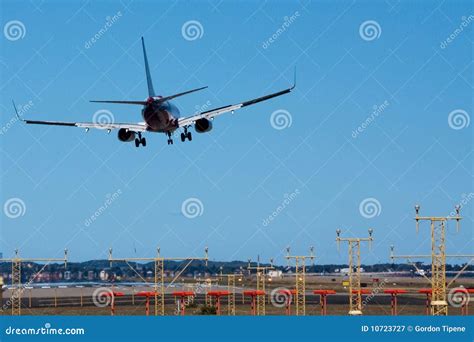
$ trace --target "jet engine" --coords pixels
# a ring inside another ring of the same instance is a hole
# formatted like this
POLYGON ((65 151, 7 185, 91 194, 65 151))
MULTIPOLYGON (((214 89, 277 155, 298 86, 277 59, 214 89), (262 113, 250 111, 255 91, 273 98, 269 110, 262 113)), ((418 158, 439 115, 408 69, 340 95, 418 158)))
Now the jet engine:
POLYGON ((212 122, 209 120, 205 118, 204 118, 197 120, 195 123, 195 129, 197 133, 203 133, 208 132, 212 130, 212 122))
POLYGON ((123 142, 129 142, 134 140, 135 138, 135 132, 127 130, 128 129, 122 128, 118 130, 118 139, 123 142))

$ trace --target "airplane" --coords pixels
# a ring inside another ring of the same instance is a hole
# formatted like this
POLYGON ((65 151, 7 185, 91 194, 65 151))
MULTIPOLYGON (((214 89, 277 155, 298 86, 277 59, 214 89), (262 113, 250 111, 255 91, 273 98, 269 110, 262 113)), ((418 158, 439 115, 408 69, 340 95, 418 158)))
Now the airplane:
POLYGON ((143 101, 135 101, 95 100, 89 102, 98 103, 140 105, 144 107, 141 112, 144 122, 132 123, 114 123, 78 122, 45 121, 22 119, 19 114, 14 102, 13 103, 17 118, 27 124, 49 125, 78 127, 83 128, 87 131, 92 128, 105 130, 109 133, 113 130, 118 129, 118 139, 123 142, 130 142, 134 141, 136 147, 142 146, 146 147, 146 139, 141 135, 145 132, 152 132, 165 133, 168 138, 168 145, 173 144, 172 134, 180 127, 183 131, 180 136, 182 142, 192 140, 192 134, 188 129, 194 125, 194 128, 197 133, 204 133, 209 132, 213 128, 212 121, 216 116, 233 111, 289 93, 296 87, 296 70, 293 85, 289 88, 257 98, 231 105, 224 106, 202 112, 186 117, 180 117, 180 110, 170 101, 178 97, 202 90, 208 87, 202 87, 168 96, 160 96, 155 94, 145 47, 144 37, 141 38, 144 59, 145 69, 148 91, 148 98, 143 101))

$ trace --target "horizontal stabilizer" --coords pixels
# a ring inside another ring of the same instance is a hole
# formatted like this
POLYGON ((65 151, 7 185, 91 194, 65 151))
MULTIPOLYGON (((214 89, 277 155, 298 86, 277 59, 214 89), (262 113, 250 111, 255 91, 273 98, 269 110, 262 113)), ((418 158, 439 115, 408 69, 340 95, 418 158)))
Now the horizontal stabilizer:
POLYGON ((89 102, 98 103, 105 103, 122 104, 126 104, 141 105, 145 105, 148 103, 145 101, 124 101, 106 100, 92 100, 89 102))
POLYGON ((162 97, 157 100, 160 102, 164 102, 180 96, 186 95, 194 92, 202 90, 208 88, 207 86, 199 88, 198 88, 180 93, 165 97, 162 97))
MULTIPOLYGON (((207 88, 207 86, 199 88, 198 88, 187 91, 169 96, 163 97, 159 96, 157 97, 153 97, 153 102, 156 103, 162 103, 180 96, 186 95, 194 92, 202 90, 207 88)), ((146 101, 127 101, 105 100, 92 100, 90 102, 97 103, 101 103, 122 104, 142 105, 146 105, 150 102, 146 101)))

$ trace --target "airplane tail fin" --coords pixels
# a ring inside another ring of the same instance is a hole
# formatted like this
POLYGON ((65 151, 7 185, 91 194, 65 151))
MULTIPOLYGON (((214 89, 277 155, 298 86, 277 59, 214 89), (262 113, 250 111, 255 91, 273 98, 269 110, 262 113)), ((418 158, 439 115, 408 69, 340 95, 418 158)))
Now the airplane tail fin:
POLYGON ((198 91, 202 90, 207 88, 207 86, 198 88, 164 97, 162 96, 156 96, 153 86, 151 77, 150 70, 145 47, 144 39, 145 38, 141 37, 145 66, 149 98, 145 101, 125 100, 124 101, 120 100, 93 100, 89 102, 102 103, 120 104, 143 105, 147 105, 151 101, 155 103, 160 103, 185 95, 198 91))
POLYGON ((143 51, 145 66, 146 76, 147 80, 148 92, 149 97, 154 97, 155 95, 155 93, 153 87, 148 61, 145 46, 144 39, 143 37, 141 38, 143 51))

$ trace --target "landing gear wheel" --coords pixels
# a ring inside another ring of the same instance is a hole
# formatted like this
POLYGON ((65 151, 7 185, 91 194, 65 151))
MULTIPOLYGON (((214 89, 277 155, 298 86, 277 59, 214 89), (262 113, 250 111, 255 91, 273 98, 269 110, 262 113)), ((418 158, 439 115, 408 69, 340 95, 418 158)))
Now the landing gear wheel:
POLYGON ((144 148, 146 145, 146 140, 143 136, 143 138, 141 138, 141 143, 144 148))
POLYGON ((173 143, 173 139, 171 137, 171 132, 168 131, 167 133, 168 139, 168 145, 172 145, 173 143))
POLYGON ((191 132, 187 132, 186 136, 189 141, 192 141, 192 136, 191 132))
POLYGON ((186 139, 186 135, 183 133, 181 133, 180 138, 181 136, 181 140, 183 143, 186 139))
POLYGON ((138 148, 140 145, 140 141, 137 137, 135 140, 135 146, 138 148))

